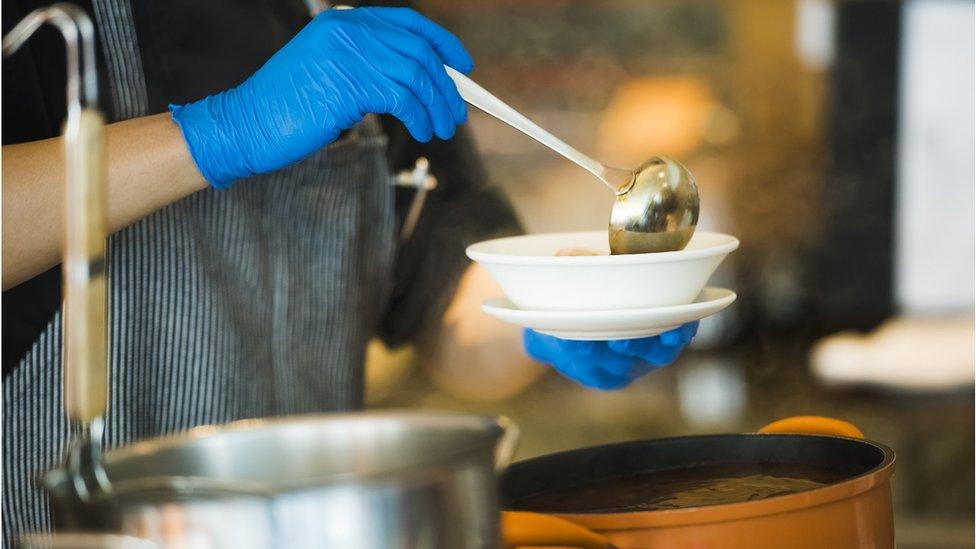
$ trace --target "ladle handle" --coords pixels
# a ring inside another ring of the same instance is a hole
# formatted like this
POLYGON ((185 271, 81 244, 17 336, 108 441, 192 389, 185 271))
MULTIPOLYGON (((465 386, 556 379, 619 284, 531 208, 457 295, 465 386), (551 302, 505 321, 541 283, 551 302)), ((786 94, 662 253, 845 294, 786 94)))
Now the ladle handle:
POLYGON ((106 409, 107 389, 105 243, 106 237, 104 167, 104 121, 97 107, 97 73, 95 67, 94 28, 88 15, 78 6, 62 2, 32 11, 2 38, 2 53, 4 57, 12 55, 44 24, 51 24, 59 30, 65 40, 67 68, 67 119, 64 132, 66 177, 65 224, 66 237, 62 263, 64 303, 62 320, 63 324, 64 402, 68 419, 83 424, 88 435, 100 433, 102 424, 99 419, 106 409))
POLYGON ((63 264, 64 316, 64 373, 65 409, 70 420, 87 425, 104 414, 107 400, 106 265, 106 218, 104 175, 104 120, 96 108, 77 108, 69 108, 65 132, 67 181, 66 188, 66 238, 63 264))
POLYGON ((606 184, 615 193, 618 189, 607 182, 604 175, 605 167, 600 163, 587 156, 545 130, 499 99, 466 76, 450 67, 445 66, 448 75, 453 79, 462 98, 469 103, 488 114, 504 122, 550 148, 556 152, 590 172, 606 184))

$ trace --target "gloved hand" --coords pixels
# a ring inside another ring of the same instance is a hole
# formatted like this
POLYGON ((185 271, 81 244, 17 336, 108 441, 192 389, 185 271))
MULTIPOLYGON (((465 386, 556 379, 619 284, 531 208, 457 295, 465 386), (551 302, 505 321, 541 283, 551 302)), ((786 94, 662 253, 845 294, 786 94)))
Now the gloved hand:
POLYGON ((183 106, 170 105, 172 117, 180 127, 194 161, 208 182, 216 188, 227 187, 239 178, 273 171, 298 161, 336 139, 341 131, 355 125, 368 113, 389 113, 401 120, 416 140, 426 142, 435 134, 444 140, 453 136, 457 124, 465 122, 468 110, 442 65, 446 64, 466 74, 473 69, 473 61, 456 36, 412 10, 403 8, 362 8, 346 10, 329 10, 318 15, 248 80, 234 88, 183 106))
POLYGON ((653 337, 627 340, 603 341, 581 341, 565 340, 528 330, 524 330, 524 345, 527 353, 534 359, 551 365, 562 375, 585 386, 605 390, 624 388, 638 378, 655 369, 673 363, 697 332, 698 325, 697 321, 653 337))

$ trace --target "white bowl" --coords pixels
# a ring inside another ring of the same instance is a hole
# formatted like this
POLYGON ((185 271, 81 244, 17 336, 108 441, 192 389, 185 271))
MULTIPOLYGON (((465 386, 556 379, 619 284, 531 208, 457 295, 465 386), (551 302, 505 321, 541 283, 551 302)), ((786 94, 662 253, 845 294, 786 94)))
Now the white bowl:
POLYGON ((484 266, 499 284, 511 302, 521 309, 530 310, 567 311, 633 309, 691 304, 704 288, 709 278, 725 257, 740 244, 736 238, 721 233, 696 232, 686 248, 680 251, 643 254, 609 255, 607 231, 588 232, 525 235, 484 241, 467 247, 468 257, 484 266), (558 251, 571 248, 582 248, 605 254, 596 256, 555 256, 558 251))

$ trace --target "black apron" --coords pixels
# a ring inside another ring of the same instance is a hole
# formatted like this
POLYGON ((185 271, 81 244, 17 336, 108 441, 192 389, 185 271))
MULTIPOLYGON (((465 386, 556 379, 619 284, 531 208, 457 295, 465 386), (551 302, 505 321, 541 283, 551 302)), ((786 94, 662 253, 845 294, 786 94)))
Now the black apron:
MULTIPOLYGON (((385 310, 392 286, 395 247, 394 196, 386 153, 386 139, 377 118, 371 117, 324 150, 287 169, 239 182, 227 191, 204 190, 172 204, 110 237, 108 255, 111 388, 106 421, 106 445, 115 446, 196 426, 253 417, 352 409, 363 404, 363 353, 385 310)), ((49 504, 35 483, 37 474, 58 464, 63 458, 69 430, 62 405, 61 316, 58 312, 3 384, 3 532, 6 545, 14 534, 50 529, 49 504)), ((146 88, 128 0, 94 0, 93 10, 109 78, 107 93, 116 121, 148 113, 146 88)))
MULTIPOLYGON (((106 440, 109 447, 202 425, 253 417, 353 409, 362 406, 364 353, 370 337, 379 335, 392 345, 407 343, 437 328, 465 266, 464 246, 479 240, 516 233, 521 229, 508 201, 489 184, 471 137, 462 127, 452 141, 418 144, 390 117, 370 117, 330 146, 296 165, 272 174, 241 181, 227 191, 204 190, 173 204, 110 237, 108 250, 110 385, 106 440), (440 185, 428 198, 411 240, 397 242, 396 234, 414 191, 391 188, 392 171, 410 168, 419 156, 427 157, 440 185)), ((113 122, 164 111, 166 103, 192 101, 242 82, 299 30, 318 0, 146 0, 77 0, 92 16, 97 30, 102 106, 113 122)), ((4 294, 3 469, 3 540, 6 547, 18 533, 50 530, 50 506, 34 481, 39 473, 60 463, 69 434, 61 401, 61 359, 58 273, 56 269, 4 294), (8 350, 22 348, 10 361, 8 350)), ((4 62, 4 144, 57 136, 63 119, 64 56, 61 38, 46 28, 48 49, 40 50, 45 37, 38 35, 17 54, 27 63, 4 62), (44 96, 25 94, 18 82, 39 81, 44 96), (42 113, 21 123, 21 113, 42 113)), ((42 0, 4 0, 4 30, 33 8, 47 3, 42 0)))

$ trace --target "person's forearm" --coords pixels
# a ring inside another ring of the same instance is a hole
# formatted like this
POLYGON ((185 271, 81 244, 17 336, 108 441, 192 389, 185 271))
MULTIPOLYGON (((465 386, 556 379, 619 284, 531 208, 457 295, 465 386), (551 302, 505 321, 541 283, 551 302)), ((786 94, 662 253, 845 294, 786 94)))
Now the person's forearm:
MULTIPOLYGON (((2 147, 2 285, 5 290, 42 272, 58 263, 64 239, 64 204, 65 188, 64 143, 62 137, 2 147)), ((109 232, 115 232, 180 198, 205 187, 206 183, 194 163, 178 128, 167 113, 111 124, 106 127, 107 219, 109 232)))
MULTIPOLYGON (((171 115, 164 114, 110 125, 107 132, 109 229, 114 231, 206 185, 225 189, 241 179, 280 170, 322 149, 370 113, 390 113, 401 120, 416 140, 449 139, 467 116, 466 106, 444 65, 466 73, 473 69, 473 61, 456 36, 410 9, 360 8, 352 10, 327 10, 316 17, 253 75, 236 87, 185 105, 171 105, 171 115)), ((64 162, 60 139, 3 147, 3 288, 9 288, 57 264, 63 238, 64 162)))
POLYGON ((481 265, 472 264, 465 270, 453 300, 441 321, 441 330, 421 342, 420 351, 426 368, 435 384, 444 391, 453 396, 475 401, 501 401, 517 395, 545 373, 545 368, 534 362, 522 351, 522 331, 519 327, 501 322, 484 314, 478 306, 486 299, 503 294, 501 288, 481 265))

